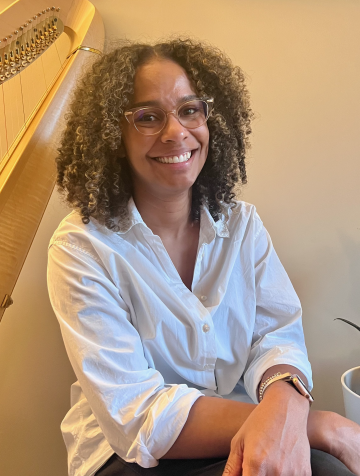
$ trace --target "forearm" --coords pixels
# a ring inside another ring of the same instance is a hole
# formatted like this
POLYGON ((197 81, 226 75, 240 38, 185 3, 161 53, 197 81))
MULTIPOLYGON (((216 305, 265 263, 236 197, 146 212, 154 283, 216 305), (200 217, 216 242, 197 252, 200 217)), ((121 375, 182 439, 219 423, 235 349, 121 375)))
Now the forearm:
POLYGON ((190 410, 188 418, 179 436, 172 447, 163 457, 165 459, 177 459, 186 458, 190 459, 203 458, 227 457, 229 453, 231 440, 246 420, 251 413, 257 406, 252 404, 205 396, 198 398, 190 410))
MULTIPOLYGON (((257 405, 203 396, 196 401, 190 411, 186 424, 172 447, 162 458, 166 459, 227 457, 230 449, 231 440, 248 418, 257 405)), ((306 431, 306 421, 309 410, 309 402, 286 382, 275 382, 265 391, 264 403, 270 413, 276 415, 281 411, 283 415, 285 406, 292 414, 296 413, 298 418, 302 418, 304 423, 304 431, 306 431)), ((284 372, 300 372, 292 366, 274 366, 270 370, 270 375, 279 371, 284 372), (280 367, 283 369, 276 370, 280 367)))
MULTIPOLYGON (((166 459, 228 457, 231 440, 257 405, 210 397, 201 397, 194 404, 189 414, 186 424, 173 446, 162 458, 166 459)), ((284 411, 284 406, 288 407, 286 412, 291 412, 293 418, 301 418, 306 429, 309 441, 311 447, 330 453, 335 454, 333 446, 338 441, 337 431, 339 423, 343 423, 344 419, 338 415, 331 412, 319 411, 309 411, 308 401, 294 390, 290 385, 284 382, 276 382, 269 389, 262 405, 266 405, 269 412, 273 412, 275 419, 280 406, 284 411)))

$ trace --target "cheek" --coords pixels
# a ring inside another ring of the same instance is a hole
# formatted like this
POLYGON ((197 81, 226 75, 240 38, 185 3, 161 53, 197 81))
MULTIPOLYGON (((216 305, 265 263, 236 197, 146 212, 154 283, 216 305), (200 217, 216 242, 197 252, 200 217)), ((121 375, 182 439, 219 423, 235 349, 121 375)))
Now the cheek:
POLYGON ((126 157, 128 158, 129 162, 134 162, 140 154, 141 152, 141 141, 135 139, 139 139, 135 137, 134 138, 134 134, 132 130, 128 128, 125 128, 122 134, 122 141, 123 147, 126 153, 126 157))

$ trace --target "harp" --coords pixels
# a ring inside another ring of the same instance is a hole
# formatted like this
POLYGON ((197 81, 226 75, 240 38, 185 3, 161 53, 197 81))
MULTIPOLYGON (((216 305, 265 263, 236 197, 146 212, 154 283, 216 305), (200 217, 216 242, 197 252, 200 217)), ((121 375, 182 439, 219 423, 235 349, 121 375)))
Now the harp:
POLYGON ((104 39, 104 29, 100 15, 88 0, 57 0, 52 6, 45 0, 17 0, 0 13, 0 244, 0 322, 6 308, 12 303, 11 295, 53 189, 56 177, 55 161, 56 151, 64 123, 64 115, 72 92, 82 72, 102 51, 104 39))

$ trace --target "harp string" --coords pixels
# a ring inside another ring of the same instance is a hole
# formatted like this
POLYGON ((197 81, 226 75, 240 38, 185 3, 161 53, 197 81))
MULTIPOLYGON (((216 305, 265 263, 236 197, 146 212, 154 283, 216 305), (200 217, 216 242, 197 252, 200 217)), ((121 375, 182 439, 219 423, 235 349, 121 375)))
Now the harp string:
POLYGON ((66 65, 71 42, 64 31, 64 26, 60 16, 60 9, 53 7, 38 13, 20 28, 20 32, 14 31, 15 38, 12 34, 3 41, 4 45, 0 50, 0 117, 0 172, 6 164, 16 146, 28 127, 31 121, 66 65), (60 53, 58 45, 65 42, 65 52, 60 53), (34 84, 28 84, 29 79, 34 84), (56 63, 56 71, 53 70, 56 63))

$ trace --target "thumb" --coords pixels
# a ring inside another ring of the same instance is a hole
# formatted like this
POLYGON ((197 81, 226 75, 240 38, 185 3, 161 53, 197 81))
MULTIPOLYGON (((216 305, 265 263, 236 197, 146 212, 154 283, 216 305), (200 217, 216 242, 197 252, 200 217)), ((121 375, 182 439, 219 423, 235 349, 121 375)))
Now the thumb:
POLYGON ((242 450, 239 445, 237 448, 231 449, 225 468, 222 476, 240 476, 242 473, 243 454, 242 450))

